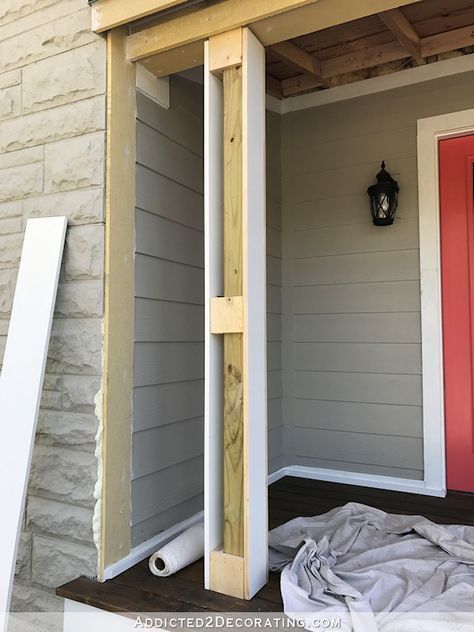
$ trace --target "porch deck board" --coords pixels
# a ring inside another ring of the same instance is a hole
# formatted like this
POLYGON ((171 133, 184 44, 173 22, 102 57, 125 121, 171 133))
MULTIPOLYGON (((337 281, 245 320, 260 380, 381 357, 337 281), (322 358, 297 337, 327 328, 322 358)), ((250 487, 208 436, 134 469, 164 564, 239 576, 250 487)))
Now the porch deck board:
MULTIPOLYGON (((278 574, 271 573, 269 583, 250 601, 241 600, 205 590, 203 586, 203 560, 198 561, 169 578, 156 578, 149 572, 147 559, 112 580, 102 583, 83 577, 70 582, 57 589, 57 595, 111 612, 119 613, 138 612, 280 612, 282 608, 278 574)), ((269 517, 271 529, 295 517, 318 515, 349 502, 363 503, 391 513, 408 514, 420 514, 437 523, 474 525, 474 495, 457 492, 449 492, 447 498, 440 498, 290 477, 286 477, 269 486, 269 517)))

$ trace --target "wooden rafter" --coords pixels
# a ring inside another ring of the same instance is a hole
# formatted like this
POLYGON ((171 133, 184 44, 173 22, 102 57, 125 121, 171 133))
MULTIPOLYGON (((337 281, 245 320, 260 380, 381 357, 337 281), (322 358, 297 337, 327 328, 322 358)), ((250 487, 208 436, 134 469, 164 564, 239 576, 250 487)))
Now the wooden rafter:
POLYGON ((313 56, 303 50, 290 41, 286 41, 271 46, 271 50, 281 59, 287 62, 301 71, 308 73, 316 80, 320 82, 320 85, 328 87, 330 83, 322 77, 321 62, 313 56))
MULTIPOLYGON (((391 62, 406 59, 408 55, 406 48, 397 41, 343 55, 330 59, 321 62, 322 77, 325 79, 382 65, 391 62)), ((474 25, 470 25, 447 32, 434 35, 420 39, 420 51, 423 58, 452 51, 461 48, 474 45, 474 25)), ((321 85, 314 77, 307 74, 282 80, 281 83, 283 96, 289 96, 315 88, 321 85)))
POLYGON ((413 27, 404 15, 400 9, 396 8, 379 14, 381 20, 393 34, 398 41, 407 51, 414 60, 417 65, 422 65, 426 63, 421 53, 421 40, 413 27))

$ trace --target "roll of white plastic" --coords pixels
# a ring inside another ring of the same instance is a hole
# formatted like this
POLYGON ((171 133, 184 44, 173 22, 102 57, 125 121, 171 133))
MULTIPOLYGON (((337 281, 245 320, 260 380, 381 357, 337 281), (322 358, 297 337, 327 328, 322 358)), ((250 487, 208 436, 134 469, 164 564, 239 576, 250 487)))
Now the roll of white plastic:
POLYGON ((167 577, 203 557, 204 553, 204 522, 199 522, 182 533, 153 554, 149 560, 149 567, 151 572, 158 577, 167 577))

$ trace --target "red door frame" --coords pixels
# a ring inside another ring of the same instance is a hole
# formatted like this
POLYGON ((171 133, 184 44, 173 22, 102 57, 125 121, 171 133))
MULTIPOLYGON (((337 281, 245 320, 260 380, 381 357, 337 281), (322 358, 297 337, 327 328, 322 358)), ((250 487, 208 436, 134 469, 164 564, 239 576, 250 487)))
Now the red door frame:
POLYGON ((474 158, 474 135, 439 140, 440 223, 441 233, 441 269, 444 367, 446 460, 447 489, 474 492, 474 255, 473 180, 474 158))

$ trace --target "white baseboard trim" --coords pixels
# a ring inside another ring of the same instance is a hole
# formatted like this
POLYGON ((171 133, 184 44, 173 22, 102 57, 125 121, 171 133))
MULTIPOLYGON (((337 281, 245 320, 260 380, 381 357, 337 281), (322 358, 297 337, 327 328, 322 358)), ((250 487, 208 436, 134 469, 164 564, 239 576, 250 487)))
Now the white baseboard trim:
POLYGON ((446 497, 446 489, 436 488, 432 488, 425 485, 425 481, 360 473, 296 465, 290 465, 281 468, 269 476, 269 485, 285 476, 291 476, 324 481, 395 491, 399 491, 439 497, 446 497))
MULTIPOLYGON (((446 497, 446 489, 438 489, 427 487, 424 481, 336 470, 296 465, 288 465, 280 468, 268 475, 268 486, 286 476, 290 476, 381 489, 406 492, 439 497, 446 497)), ((181 533, 204 518, 204 512, 202 511, 175 525, 132 549, 126 557, 107 567, 104 572, 104 581, 111 579, 124 572, 149 556, 162 546, 181 533)))
POLYGON ((104 571, 104 581, 111 579, 124 572, 149 556, 161 547, 187 529, 200 521, 204 519, 204 510, 173 526, 141 544, 131 549, 130 553, 125 557, 107 567, 104 571))

